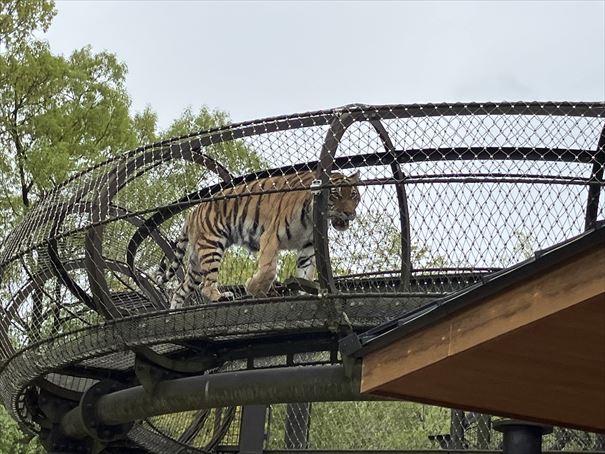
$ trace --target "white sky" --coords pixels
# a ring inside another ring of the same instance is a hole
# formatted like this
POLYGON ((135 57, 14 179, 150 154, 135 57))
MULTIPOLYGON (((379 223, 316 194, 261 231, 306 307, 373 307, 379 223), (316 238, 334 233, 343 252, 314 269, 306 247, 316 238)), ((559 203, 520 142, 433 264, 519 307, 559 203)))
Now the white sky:
POLYGON ((164 127, 189 105, 196 109, 203 104, 228 111, 234 121, 333 107, 358 102, 371 104, 458 101, 546 100, 605 101, 605 1, 480 2, 310 2, 58 1, 58 13, 47 35, 53 50, 64 54, 90 43, 95 51, 108 50, 116 53, 129 67, 127 86, 133 100, 133 111, 149 105, 159 113, 160 125, 164 127))

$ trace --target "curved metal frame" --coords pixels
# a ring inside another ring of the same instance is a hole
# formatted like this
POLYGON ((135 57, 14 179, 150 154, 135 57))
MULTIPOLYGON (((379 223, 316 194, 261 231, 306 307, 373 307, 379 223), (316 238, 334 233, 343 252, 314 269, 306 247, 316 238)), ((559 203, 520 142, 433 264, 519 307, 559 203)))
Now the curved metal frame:
POLYGON ((336 151, 341 139, 349 126, 354 123, 354 118, 346 113, 335 116, 331 123, 322 147, 317 168, 317 177, 323 188, 314 196, 313 209, 315 257, 320 288, 323 292, 336 293, 332 271, 328 243, 328 206, 330 174, 334 164, 336 151))
MULTIPOLYGON (((345 113, 336 115, 332 121, 323 145, 317 167, 318 179, 323 188, 314 198, 314 233, 315 255, 317 265, 320 288, 332 293, 336 291, 329 255, 328 236, 328 216, 326 215, 328 195, 329 176, 336 160, 336 152, 342 138, 349 127, 355 122, 350 114, 345 113)), ((404 183, 405 177, 397 161, 395 148, 383 124, 378 120, 369 120, 371 124, 379 136, 388 155, 394 159, 390 164, 394 179, 398 181, 395 187, 400 211, 401 254, 401 290, 406 291, 409 287, 409 282, 411 274, 411 249, 408 206, 404 183)))
MULTIPOLYGON (((100 302, 99 309, 103 311, 108 318, 116 318, 120 316, 109 297, 110 292, 105 279, 102 250, 103 225, 96 225, 109 215, 108 209, 112 200, 122 188, 131 181, 158 165, 162 162, 179 158, 188 161, 202 165, 209 170, 217 173, 224 181, 228 181, 231 177, 227 170, 213 159, 200 152, 201 146, 193 141, 193 143, 179 144, 166 148, 152 149, 116 167, 102 177, 97 187, 104 188, 95 196, 97 210, 92 210, 92 227, 88 230, 85 241, 86 261, 86 268, 88 273, 90 289, 94 299, 100 302), (143 171, 134 171, 142 167, 143 171)), ((136 273, 133 272, 133 278, 137 280, 136 273)))
POLYGON ((400 166, 396 159, 396 150, 383 124, 378 120, 371 120, 370 122, 378 134, 386 151, 392 155, 395 160, 390 164, 394 179, 400 182, 395 186, 398 201, 400 217, 401 259, 401 290, 405 291, 409 290, 411 274, 411 247, 409 217, 409 211, 405 186, 405 176, 402 171, 400 166))
MULTIPOLYGON (((61 344, 53 338, 34 343, 19 351, 2 351, 6 362, 0 364, 0 389, 9 391, 13 410, 22 392, 34 379, 47 373, 51 365, 59 369, 91 356, 108 354, 116 348, 133 348, 159 342, 174 342, 165 320, 185 326, 188 314, 209 309, 199 308, 178 312, 156 312, 126 319, 110 293, 105 277, 105 269, 130 276, 155 310, 166 306, 163 296, 136 265, 137 250, 149 236, 169 259, 174 252, 159 228, 162 223, 196 203, 214 197, 221 189, 266 176, 316 168, 320 187, 313 200, 314 241, 321 294, 325 299, 335 301, 349 314, 349 327, 345 320, 337 320, 337 328, 345 330, 367 325, 373 314, 369 302, 373 296, 340 293, 340 285, 347 277, 335 279, 332 272, 329 249, 327 208, 330 173, 335 167, 341 169, 377 165, 390 167, 392 178, 363 182, 367 184, 392 184, 395 188, 400 213, 401 265, 399 271, 399 293, 382 298, 380 305, 399 312, 405 304, 415 305, 435 296, 410 294, 412 277, 409 214, 406 185, 413 183, 448 181, 510 181, 582 185, 588 187, 585 226, 587 230, 596 226, 605 165, 605 125, 602 130, 596 150, 519 147, 471 147, 398 150, 382 122, 393 119, 465 115, 532 115, 605 117, 605 105, 600 103, 575 105, 568 103, 476 103, 472 104, 391 106, 353 106, 295 116, 285 116, 214 129, 141 148, 98 165, 109 167, 100 177, 93 176, 65 202, 41 205, 6 239, 0 259, 0 272, 28 252, 44 247, 50 259, 50 267, 30 274, 1 315, 0 325, 9 323, 29 294, 54 277, 60 280, 76 299, 111 320, 104 327, 94 326, 69 335, 72 339, 61 344), (203 147, 249 136, 310 126, 326 126, 327 130, 318 160, 234 177, 218 162, 201 152, 203 147), (197 190, 165 206, 134 212, 116 206, 111 202, 128 183, 172 158, 198 164, 218 176, 222 183, 197 190), (408 177, 401 171, 401 163, 450 159, 539 160, 592 164, 590 179, 489 174, 489 178, 475 174, 440 177, 408 177), (353 156, 337 156, 338 147, 348 128, 356 122, 367 122, 375 130, 385 151, 353 156), (104 225, 121 218, 137 228, 127 247, 125 264, 103 256, 104 225), (85 230, 85 258, 64 263, 59 248, 59 239, 85 230), (66 217, 73 214, 90 214, 90 222, 83 227, 63 230, 66 217), (136 337, 137 323, 159 323, 153 338, 136 337), (90 294, 71 278, 70 272, 78 268, 86 270, 90 287, 90 294), (35 227, 43 224, 51 227, 47 239, 35 239, 35 227), (97 339, 82 350, 73 343, 91 336, 97 339), (42 367, 35 359, 49 351, 52 357, 42 367), (70 360, 61 359, 54 350, 60 345, 70 360), (355 306, 360 318, 354 318, 355 306)), ((308 366, 299 370, 248 371, 189 377, 165 382, 166 392, 180 403, 158 407, 139 388, 120 391, 140 409, 122 413, 111 404, 120 392, 105 396, 98 401, 102 421, 111 424, 150 414, 215 405, 322 399, 358 399, 353 381, 341 366, 324 366, 321 370, 308 366), (211 396, 200 391, 206 385, 222 387, 223 397, 211 396), (185 382, 199 394, 187 404, 182 386, 185 382), (335 387, 325 392, 316 386, 318 376, 331 381, 335 387), (285 378, 274 393, 263 385, 269 379, 274 383, 277 376, 285 378), (245 393, 224 397, 242 386, 242 381, 251 388, 245 393), (295 382, 301 387, 289 388, 295 382)), ((252 319, 270 305, 287 320, 292 305, 313 304, 315 311, 333 322, 333 314, 313 297, 292 298, 228 304, 223 311, 235 309, 240 303, 246 305, 252 319)), ((334 329, 315 319, 299 321, 291 330, 286 322, 265 327, 263 334, 276 333, 275 341, 286 333, 294 335, 304 329, 316 334, 322 342, 334 335, 334 329)), ((226 346, 234 352, 229 358, 244 357, 244 347, 257 332, 246 332, 235 326, 231 335, 237 339, 226 346)), ((201 325, 177 340, 187 349, 193 339, 218 337, 220 329, 201 325)), ((85 432, 73 414, 65 417, 64 428, 74 436, 83 436, 85 432)), ((70 189, 66 183, 56 191, 70 189)), ((223 310, 219 305, 211 310, 223 310)))
MULTIPOLYGON (((395 150, 395 153, 374 153, 347 157, 335 158, 335 166, 341 169, 377 165, 390 165, 394 163, 428 162, 446 160, 538 160, 554 162, 574 162, 587 164, 594 163, 593 150, 571 150, 563 148, 519 147, 446 147, 400 150, 395 150)), ((153 224, 159 224, 169 218, 171 210, 183 210, 209 198, 214 193, 229 186, 223 185, 204 188, 168 205, 162 207, 131 212, 130 214, 93 222, 89 226, 77 228, 62 232, 55 237, 57 239, 117 220, 158 212, 158 218, 152 217, 145 221, 147 225, 142 231, 155 228, 153 224)), ((294 172, 318 165, 316 160, 304 164, 292 165, 249 174, 241 177, 234 177, 228 185, 234 185, 273 175, 294 172)), ((31 245, 17 252, 12 248, 7 248, 0 258, 0 271, 4 270, 9 264, 25 254, 48 243, 47 239, 31 245)), ((27 236, 27 227, 41 216, 34 210, 32 219, 18 226, 3 244, 19 244, 9 240, 27 236)), ((591 181, 578 179, 577 184, 588 185, 591 181)), ((592 181, 593 185, 603 186, 604 180, 592 181)), ((391 184, 399 184, 399 181, 392 181, 391 184)), ((574 184, 571 180, 566 184, 574 184)), ((552 182, 546 179, 546 183, 552 182)), ((411 181, 408 176, 407 181, 411 181)))

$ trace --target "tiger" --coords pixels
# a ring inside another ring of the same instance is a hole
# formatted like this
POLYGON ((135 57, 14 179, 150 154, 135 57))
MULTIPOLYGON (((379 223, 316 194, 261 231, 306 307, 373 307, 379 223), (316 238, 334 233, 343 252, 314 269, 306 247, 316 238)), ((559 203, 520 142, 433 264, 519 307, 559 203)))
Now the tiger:
MULTIPOLYGON (((184 280, 178 286, 171 297, 170 309, 182 308, 186 300, 195 289, 200 288, 203 296, 211 302, 233 298, 232 292, 220 292, 217 283, 220 264, 227 248, 234 245, 243 246, 253 253, 258 253, 257 267, 253 275, 245 284, 246 293, 254 297, 267 296, 276 278, 278 254, 280 250, 297 250, 296 277, 312 280, 315 273, 313 234, 313 197, 310 187, 317 174, 311 170, 294 174, 262 178, 225 189, 217 194, 217 199, 199 204, 188 215, 175 245, 175 258, 168 267, 160 265, 156 279, 160 286, 171 280, 183 262, 189 244, 189 261, 184 280)), ((360 199, 359 185, 360 181, 359 171, 349 176, 333 171, 330 175, 330 189, 328 203, 328 214, 331 225, 338 231, 345 231, 356 217, 356 212, 360 199)))

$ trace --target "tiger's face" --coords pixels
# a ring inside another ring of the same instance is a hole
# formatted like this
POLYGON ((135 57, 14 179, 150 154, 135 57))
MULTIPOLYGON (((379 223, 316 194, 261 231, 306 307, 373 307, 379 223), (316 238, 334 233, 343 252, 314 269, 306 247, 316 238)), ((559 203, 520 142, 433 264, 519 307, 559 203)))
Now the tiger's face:
POLYGON ((350 222, 356 218, 356 209, 360 200, 360 194, 357 186, 360 181, 359 172, 357 172, 352 175, 348 176, 338 173, 333 173, 330 178, 330 183, 336 186, 331 188, 328 205, 329 207, 329 215, 332 226, 339 231, 344 231, 348 229, 350 222))

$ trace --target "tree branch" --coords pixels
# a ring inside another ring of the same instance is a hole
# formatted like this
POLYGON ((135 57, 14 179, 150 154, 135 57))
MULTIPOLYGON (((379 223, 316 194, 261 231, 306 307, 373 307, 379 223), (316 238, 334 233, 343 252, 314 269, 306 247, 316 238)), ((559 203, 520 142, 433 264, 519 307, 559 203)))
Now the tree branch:
POLYGON ((30 203, 28 195, 31 188, 31 183, 26 183, 25 168, 25 150, 18 132, 18 125, 17 120, 18 116, 17 99, 15 99, 15 107, 12 113, 12 123, 10 132, 15 146, 17 162, 21 188, 22 202, 25 207, 29 207, 30 203))

